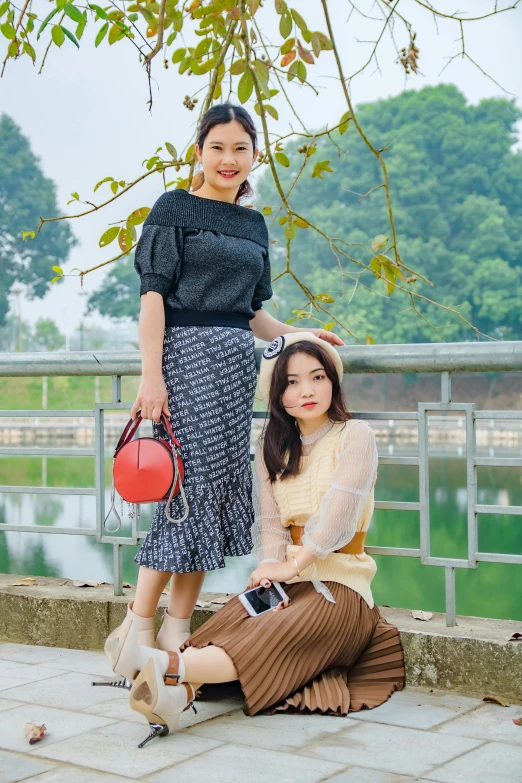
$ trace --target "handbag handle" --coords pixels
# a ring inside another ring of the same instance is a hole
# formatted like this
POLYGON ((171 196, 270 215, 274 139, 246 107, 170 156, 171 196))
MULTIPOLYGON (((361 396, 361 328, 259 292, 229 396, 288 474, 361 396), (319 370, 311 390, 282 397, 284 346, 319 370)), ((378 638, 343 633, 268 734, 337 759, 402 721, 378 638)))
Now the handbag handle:
MULTIPOLYGON (((121 448, 132 440, 143 420, 140 412, 138 412, 135 419, 130 419, 124 429, 115 449, 114 456, 118 453, 121 448)), ((175 436, 170 422, 167 416, 162 411, 160 420, 166 431, 173 447, 180 448, 180 444, 175 436)))

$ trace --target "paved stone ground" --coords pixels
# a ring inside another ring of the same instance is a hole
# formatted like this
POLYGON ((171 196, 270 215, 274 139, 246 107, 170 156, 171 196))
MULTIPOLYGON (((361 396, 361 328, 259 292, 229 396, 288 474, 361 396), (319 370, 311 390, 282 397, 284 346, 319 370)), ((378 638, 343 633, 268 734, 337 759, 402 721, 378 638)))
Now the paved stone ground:
POLYGON ((317 716, 243 716, 240 692, 234 686, 214 686, 198 704, 198 715, 185 713, 182 731, 137 750, 137 744, 148 732, 144 720, 127 706, 127 692, 89 686, 93 677, 111 676, 103 653, 0 643, 0 783, 27 781, 34 783, 122 783, 136 780, 163 783, 192 780, 198 783, 299 783, 405 783, 413 781, 435 781, 451 783, 522 783, 522 726, 514 726, 512 719, 522 715, 522 706, 503 707, 450 693, 407 688, 380 708, 341 718, 317 716), (30 747, 24 738, 24 726, 27 721, 48 726, 44 740, 30 747))

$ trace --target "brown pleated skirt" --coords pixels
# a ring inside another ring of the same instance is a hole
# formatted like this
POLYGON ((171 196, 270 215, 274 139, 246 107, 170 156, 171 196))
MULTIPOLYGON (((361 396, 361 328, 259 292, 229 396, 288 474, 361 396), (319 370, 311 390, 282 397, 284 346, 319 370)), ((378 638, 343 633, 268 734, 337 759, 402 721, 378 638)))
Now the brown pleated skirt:
POLYGON ((328 602, 309 581, 284 586, 291 600, 290 606, 281 611, 268 613, 251 618, 237 598, 233 598, 189 638, 187 645, 199 648, 212 645, 223 648, 234 662, 246 703, 245 713, 252 716, 262 712, 281 710, 341 715, 382 704, 397 690, 402 690, 404 683, 404 658, 398 630, 383 619, 377 607, 370 609, 362 597, 350 588, 334 582, 326 582, 337 603, 328 602))

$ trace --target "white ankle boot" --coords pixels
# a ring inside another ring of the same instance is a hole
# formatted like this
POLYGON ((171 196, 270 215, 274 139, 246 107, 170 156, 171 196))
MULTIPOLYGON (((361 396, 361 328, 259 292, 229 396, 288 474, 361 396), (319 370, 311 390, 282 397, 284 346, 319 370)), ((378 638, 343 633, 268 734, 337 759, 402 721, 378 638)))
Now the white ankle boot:
POLYGON ((157 636, 156 643, 157 648, 166 651, 178 651, 184 642, 190 637, 190 618, 182 619, 171 616, 166 610, 164 616, 163 623, 157 636))
POLYGON ((132 611, 133 601, 128 605, 126 617, 122 624, 109 635, 105 643, 104 649, 114 672, 125 677, 131 683, 136 677, 139 670, 137 646, 155 647, 154 634, 154 617, 148 618, 141 617, 132 611))

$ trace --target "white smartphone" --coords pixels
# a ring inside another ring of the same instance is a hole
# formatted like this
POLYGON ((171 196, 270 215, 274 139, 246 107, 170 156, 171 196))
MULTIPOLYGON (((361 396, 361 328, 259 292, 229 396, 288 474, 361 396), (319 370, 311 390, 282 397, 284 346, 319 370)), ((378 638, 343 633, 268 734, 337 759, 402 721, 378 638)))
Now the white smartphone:
POLYGON ((287 595, 281 586, 278 582, 272 582, 270 588, 265 588, 261 586, 248 590, 243 593, 238 595, 240 601, 246 609, 249 615, 253 617, 257 616, 275 608, 283 601, 289 600, 287 595))

